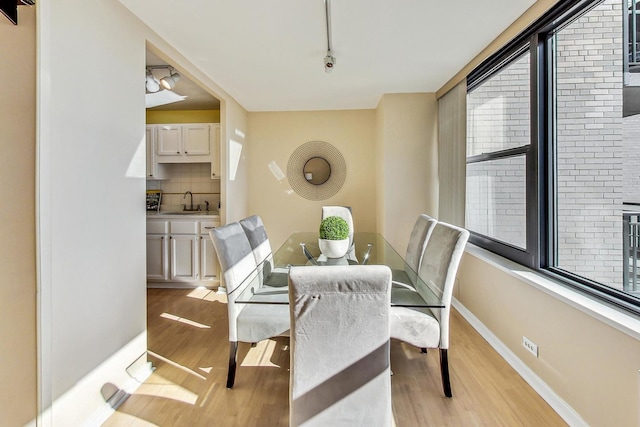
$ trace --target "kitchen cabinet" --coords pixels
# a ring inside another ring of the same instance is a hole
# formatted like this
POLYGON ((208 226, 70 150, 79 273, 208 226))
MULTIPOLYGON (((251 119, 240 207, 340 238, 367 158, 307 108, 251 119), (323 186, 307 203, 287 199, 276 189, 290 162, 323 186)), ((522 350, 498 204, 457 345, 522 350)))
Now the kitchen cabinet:
POLYGON ((152 284, 177 285, 211 286, 219 284, 219 269, 217 257, 208 233, 210 229, 219 226, 219 220, 210 218, 176 218, 168 219, 159 217, 157 218, 147 218, 147 281, 152 284))
POLYGON ((221 142, 220 139, 220 124, 211 124, 212 138, 212 146, 213 158, 211 162, 211 179, 219 179, 221 174, 220 169, 220 146, 221 142))
POLYGON ((198 261, 198 235, 188 235, 172 234, 169 236, 170 242, 170 279, 173 281, 194 281, 199 280, 198 261))
MULTIPOLYGON (((157 148, 158 162, 170 162, 190 157, 207 156, 211 153, 211 124, 163 124, 156 127, 157 148)), ((202 160, 192 160, 195 161, 204 161, 202 160)))
POLYGON ((209 235, 209 230, 219 225, 219 224, 211 222, 201 222, 200 239, 200 276, 201 280, 210 281, 219 280, 219 273, 220 271, 218 259, 211 239, 209 235))
POLYGON ((168 264, 166 260, 168 259, 168 244, 167 235, 147 234, 146 254, 147 258, 147 280, 151 280, 164 281, 168 280, 168 264))
POLYGON ((148 126, 146 128, 146 174, 148 179, 166 179, 166 174, 164 164, 158 164, 156 153, 156 130, 155 126, 148 126))

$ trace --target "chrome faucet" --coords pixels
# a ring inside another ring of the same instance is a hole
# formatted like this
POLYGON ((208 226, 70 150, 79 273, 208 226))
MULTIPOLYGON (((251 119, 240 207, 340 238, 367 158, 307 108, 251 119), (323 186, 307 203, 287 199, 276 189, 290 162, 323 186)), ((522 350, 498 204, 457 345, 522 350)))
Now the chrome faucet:
POLYGON ((190 195, 190 207, 188 210, 185 203, 184 208, 183 210, 188 211, 193 211, 193 196, 191 192, 190 191, 186 191, 183 197, 183 199, 186 199, 187 194, 190 195))

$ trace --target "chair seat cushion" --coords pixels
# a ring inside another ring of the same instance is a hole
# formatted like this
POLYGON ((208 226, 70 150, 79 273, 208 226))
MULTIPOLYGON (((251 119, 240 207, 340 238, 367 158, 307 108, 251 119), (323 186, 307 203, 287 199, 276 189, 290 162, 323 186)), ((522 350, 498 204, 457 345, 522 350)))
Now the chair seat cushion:
POLYGON ((246 304, 242 309, 237 318, 237 331, 238 341, 245 342, 258 342, 265 339, 283 334, 290 329, 290 318, 288 305, 282 304, 246 304))
POLYGON ((440 344, 440 327, 437 319, 434 317, 429 308, 397 307, 390 307, 389 317, 391 337, 397 339, 404 341, 421 348, 437 348, 440 344))

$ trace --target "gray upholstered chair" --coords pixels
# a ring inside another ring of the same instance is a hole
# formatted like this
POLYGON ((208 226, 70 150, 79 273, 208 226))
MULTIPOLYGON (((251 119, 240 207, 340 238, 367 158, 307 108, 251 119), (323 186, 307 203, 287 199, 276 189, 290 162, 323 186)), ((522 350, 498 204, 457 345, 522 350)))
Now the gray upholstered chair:
POLYGON ((290 386, 290 426, 391 426, 393 421, 391 398, 389 334, 388 314, 390 305, 391 273, 389 267, 376 265, 359 266, 317 266, 291 267, 289 279, 289 292, 291 321, 290 386))
POLYGON ((243 229, 249 241, 262 280, 263 285, 279 287, 287 286, 288 282, 288 271, 283 269, 277 269, 274 267, 272 249, 261 216, 254 215, 244 219, 239 222, 243 229))
POLYGON ((391 307, 390 312, 390 325, 391 337, 404 341, 420 348, 440 348, 440 355, 441 371, 444 394, 448 397, 452 396, 449 376, 448 361, 449 335, 449 316, 453 289, 458 268, 469 234, 467 230, 441 222, 437 222, 426 244, 419 271, 421 281, 415 284, 417 291, 426 297, 426 290, 423 286, 429 286, 442 300, 445 308, 427 308, 391 307))
POLYGON ((219 260, 226 289, 228 304, 229 338, 230 345, 227 387, 232 389, 235 379, 236 361, 238 342, 254 343, 269 338, 283 334, 289 330, 289 314, 287 305, 251 304, 245 304, 235 303, 238 296, 249 286, 261 287, 261 283, 256 263, 249 241, 241 225, 237 223, 230 224, 210 230, 210 235, 219 260))
POLYGON ((435 219, 425 214, 420 214, 416 220, 412 229, 407 247, 405 258, 406 266, 404 270, 392 270, 393 276, 392 281, 403 284, 411 284, 415 283, 415 275, 419 272, 421 260, 428 240, 437 222, 435 219))

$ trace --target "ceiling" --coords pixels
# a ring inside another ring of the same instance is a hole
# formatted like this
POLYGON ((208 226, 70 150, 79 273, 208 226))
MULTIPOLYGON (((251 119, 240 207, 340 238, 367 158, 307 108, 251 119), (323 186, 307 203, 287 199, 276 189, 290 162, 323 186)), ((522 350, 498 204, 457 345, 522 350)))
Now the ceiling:
POLYGON ((440 88, 527 9, 536 0, 447 0, 334 0, 331 4, 332 46, 336 64, 332 73, 325 73, 323 61, 327 48, 324 0, 247 0, 241 1, 195 0, 179 2, 172 0, 119 0, 131 11, 249 111, 283 111, 375 108, 384 93, 436 92, 440 88))

